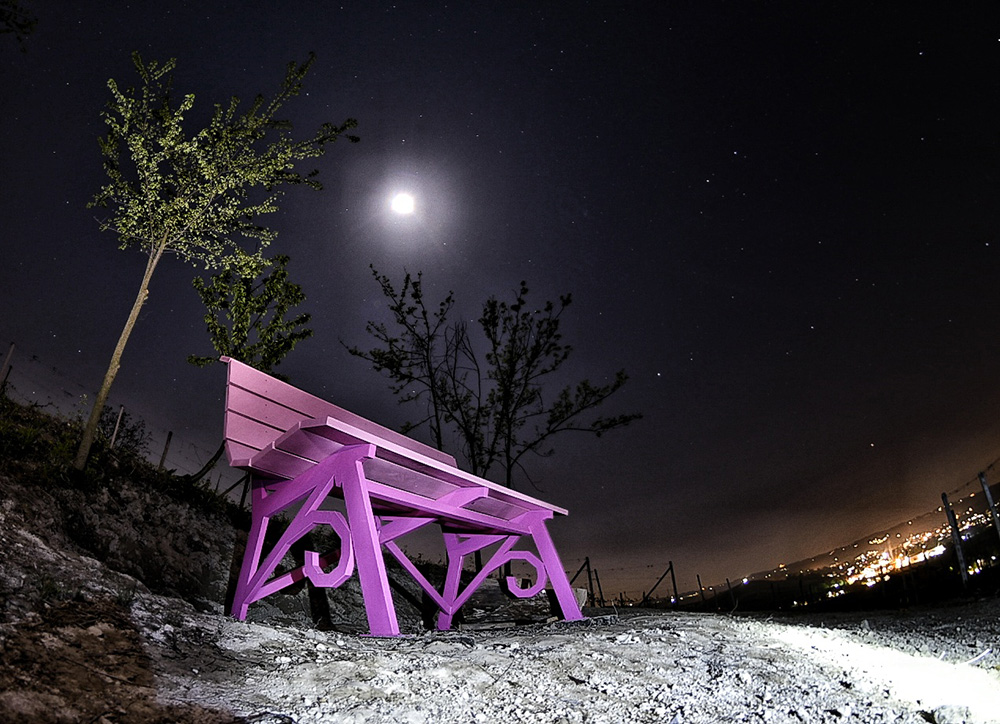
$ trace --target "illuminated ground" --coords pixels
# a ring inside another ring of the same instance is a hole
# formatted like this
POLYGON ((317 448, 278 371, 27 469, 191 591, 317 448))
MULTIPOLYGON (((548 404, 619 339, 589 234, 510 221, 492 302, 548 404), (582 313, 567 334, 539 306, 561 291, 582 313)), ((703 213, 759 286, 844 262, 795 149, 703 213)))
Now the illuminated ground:
POLYGON ((516 628, 427 633, 392 640, 313 630, 284 615, 282 625, 236 622, 215 611, 200 612, 182 599, 149 593, 143 584, 73 550, 55 548, 22 528, 17 504, 8 497, 0 501, 0 544, 5 552, 0 573, 6 621, 0 628, 0 709, 22 722, 550 722, 1000 722, 1000 602, 995 600, 909 613, 778 620, 692 613, 602 612, 584 624, 538 624, 516 628))
MULTIPOLYGON (((1000 680, 992 652, 971 665, 956 660, 966 654, 956 635, 944 659, 917 652, 911 640, 895 648, 891 628, 876 619, 857 632, 699 614, 658 614, 594 620, 591 624, 537 626, 491 633, 481 631, 423 635, 397 640, 378 640, 225 622, 191 613, 161 612, 144 604, 133 611, 144 627, 173 616, 172 631, 159 648, 169 655, 157 662, 161 699, 229 710, 257 721, 283 721, 280 717, 260 718, 266 711, 304 722, 495 722, 668 722, 762 721, 785 722, 985 722, 1000 716, 1000 680), (192 639, 191 630, 207 634, 192 639)), ((939 649, 941 629, 928 643, 939 649)))
POLYGON ((884 623, 878 618, 860 633, 698 614, 664 614, 593 620, 587 625, 541 625, 495 632, 432 633, 392 641, 234 622, 218 616, 199 614, 173 600, 140 596, 125 613, 85 602, 64 602, 48 613, 50 627, 37 619, 25 626, 5 627, 2 705, 20 721, 363 722, 703 722, 726 721, 821 722, 989 722, 1000 712, 1000 685, 992 652, 972 664, 952 661, 961 648, 952 641, 945 660, 913 651, 911 642, 896 649, 892 633, 870 635, 884 623))

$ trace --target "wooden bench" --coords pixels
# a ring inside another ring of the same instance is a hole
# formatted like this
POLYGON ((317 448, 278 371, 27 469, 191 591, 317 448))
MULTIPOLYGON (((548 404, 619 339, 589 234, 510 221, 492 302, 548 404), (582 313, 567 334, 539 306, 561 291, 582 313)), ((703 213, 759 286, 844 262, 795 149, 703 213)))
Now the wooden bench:
POLYGON ((350 578, 356 566, 372 636, 397 636, 399 629, 385 568, 383 548, 391 553, 439 607, 437 628, 449 630, 453 616, 490 574, 511 560, 523 560, 537 571, 537 582, 523 589, 511 576, 505 579, 513 595, 527 598, 542 591, 548 579, 564 620, 580 620, 582 616, 545 522, 568 511, 460 470, 451 456, 367 420, 235 360, 223 356, 228 372, 224 437, 230 465, 251 472, 252 523, 231 613, 242 621, 250 604, 306 577, 318 586, 337 587, 350 578), (400 537, 429 525, 440 525, 448 558, 444 588, 438 592, 396 543, 400 537), (315 551, 305 551, 302 567, 275 576, 276 569, 295 542, 319 525, 329 525, 341 541, 339 554, 322 557, 315 551), (460 579, 466 556, 495 545, 497 549, 463 590, 460 579), (272 549, 263 551, 270 517, 287 510, 295 515, 272 549), (343 498, 346 514, 321 507, 330 495, 343 498), (521 541, 533 543, 534 551, 514 548, 521 541))

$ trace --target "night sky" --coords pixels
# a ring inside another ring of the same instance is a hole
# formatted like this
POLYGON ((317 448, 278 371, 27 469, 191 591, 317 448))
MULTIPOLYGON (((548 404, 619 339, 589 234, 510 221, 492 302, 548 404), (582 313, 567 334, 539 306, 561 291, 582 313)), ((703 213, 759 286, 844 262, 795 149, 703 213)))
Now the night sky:
MULTIPOLYGON (((368 270, 369 263, 396 279, 420 270, 434 300, 453 289, 470 321, 487 295, 507 296, 525 279, 537 302, 573 293, 562 328, 575 351, 562 382, 604 381, 624 367, 632 379, 606 412, 643 412, 644 420, 603 438, 557 437, 556 456, 531 464, 542 497, 571 510, 552 529, 568 570, 590 555, 607 592, 647 589, 673 559, 681 588, 737 577, 830 549, 928 510, 1000 456, 998 361, 1000 340, 1000 207, 997 203, 1000 118, 1000 3, 652 2, 641 3, 119 2, 31 3, 39 24, 21 52, 10 36, 0 36, 0 228, 0 337, 95 392, 142 275, 143 255, 121 251, 85 205, 104 181, 98 144, 109 77, 133 86, 132 50, 149 59, 178 58, 175 88, 197 94, 192 122, 206 117, 214 102, 276 91, 288 62, 318 54, 304 91, 285 113, 304 136, 322 122, 358 118, 361 144, 336 143, 318 164, 325 190, 292 189, 269 222, 280 234, 270 251, 291 255, 290 274, 304 288, 315 331, 279 368, 298 386, 392 427, 416 415, 396 404, 384 381, 340 344, 366 345, 365 321, 384 317, 384 302, 368 270), (387 204, 398 189, 415 195, 417 214, 394 217, 387 204)), ((224 368, 192 368, 186 355, 212 353, 189 266, 169 259, 159 269, 109 402, 136 410, 151 424, 214 448, 221 435, 224 368)))

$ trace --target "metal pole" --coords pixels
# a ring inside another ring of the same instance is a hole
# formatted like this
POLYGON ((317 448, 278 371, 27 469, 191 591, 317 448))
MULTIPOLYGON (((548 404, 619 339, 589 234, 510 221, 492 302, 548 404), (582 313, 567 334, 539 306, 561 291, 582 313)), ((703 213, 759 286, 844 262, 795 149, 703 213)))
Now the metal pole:
POLYGON ((675 607, 679 605, 679 599, 675 575, 674 566, 673 562, 669 560, 669 568, 672 582, 673 594, 673 599, 675 607))
POLYGON ((707 603, 706 602, 704 588, 701 581, 700 574, 696 574, 698 585, 699 591, 701 595, 701 599, 703 604, 707 603))
POLYGON ((943 506, 949 522, 954 543, 958 565, 962 579, 963 587, 967 587, 968 583, 968 573, 963 553, 961 535, 957 523, 956 517, 948 500, 946 493, 942 493, 943 506))
POLYGON ((980 472, 978 476, 987 502, 989 507, 994 526, 1000 538, 1000 515, 999 517, 996 506, 994 503, 988 483, 986 481, 986 477, 984 472, 980 472))

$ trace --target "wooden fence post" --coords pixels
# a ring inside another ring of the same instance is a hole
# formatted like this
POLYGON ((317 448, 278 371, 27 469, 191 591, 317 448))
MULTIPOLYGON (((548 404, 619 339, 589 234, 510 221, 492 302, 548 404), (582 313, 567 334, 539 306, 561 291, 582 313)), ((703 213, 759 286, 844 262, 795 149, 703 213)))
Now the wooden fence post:
POLYGON ((592 606, 596 605, 596 598, 594 594, 594 586, 589 556, 586 556, 584 562, 574 575, 569 581, 571 587, 582 571, 586 570, 588 581, 588 604, 592 606))
POLYGON ((597 569, 595 568, 593 571, 595 579, 597 584, 600 603, 600 607, 605 607, 605 601, 597 569))
POLYGON ((159 462, 158 470, 163 470, 165 462, 166 457, 169 449, 172 437, 172 431, 168 431, 168 433, 165 444, 164 449, 159 462))
POLYGON ((644 593, 640 606, 644 605, 648 602, 649 598, 663 580, 667 575, 668 573, 672 573, 672 562, 670 562, 668 567, 649 591, 648 593, 644 593))
POLYGON ((7 385, 9 376, 12 370, 12 366, 8 366, 3 376, 2 380, 0 380, 0 394, 6 394, 7 385))
POLYGON ((594 586, 589 556, 585 560, 587 572, 589 603, 592 606, 596 605, 596 599, 594 593, 594 586))
POLYGON ((252 483, 251 475, 249 472, 244 475, 242 481, 244 485, 239 506, 240 510, 243 510, 248 492, 250 488, 252 483))
POLYGON ((952 535, 955 547, 956 556, 964 588, 968 586, 968 572, 964 556, 961 536, 956 517, 950 504, 946 493, 942 493, 943 506, 950 525, 952 535))
POLYGON ((113 449, 114 447, 117 436, 120 426, 124 411, 124 405, 120 405, 120 409, 109 445, 109 449, 113 449))
POLYGON ((0 394, 5 393, 8 376, 12 368, 9 365, 16 345, 12 342, 9 349, 2 366, 0 366, 0 394))
POLYGON ((995 506, 988 483, 984 472, 980 472, 978 476, 989 508, 995 529, 1000 538, 1000 517, 995 506))

